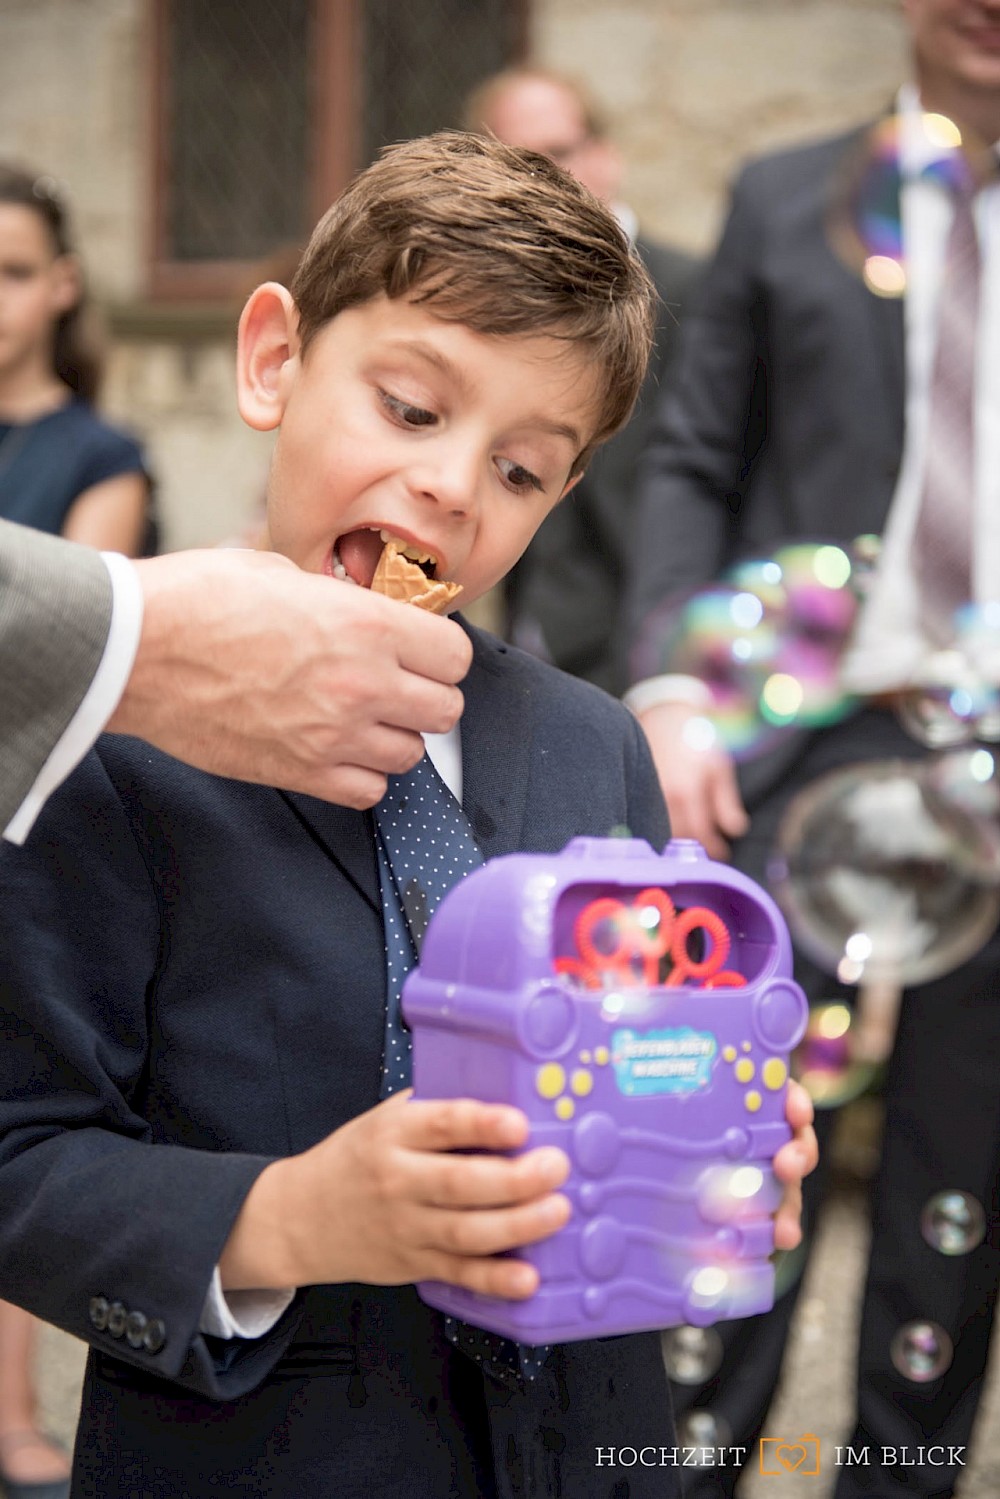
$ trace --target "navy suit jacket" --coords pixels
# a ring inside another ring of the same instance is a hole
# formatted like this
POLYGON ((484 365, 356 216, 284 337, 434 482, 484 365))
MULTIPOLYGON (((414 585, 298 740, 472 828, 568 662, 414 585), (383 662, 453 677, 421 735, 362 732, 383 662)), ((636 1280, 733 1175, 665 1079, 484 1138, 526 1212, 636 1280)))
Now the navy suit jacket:
MULTIPOLYGON (((77 1448, 74 1497, 227 1493, 310 1496, 568 1493, 602 1497, 617 1492, 615 1470, 595 1465, 597 1446, 669 1444, 673 1437, 656 1335, 560 1348, 536 1386, 502 1387, 453 1351, 413 1288, 309 1287, 262 1339, 221 1341, 197 1330, 212 1271, 249 1187, 268 1161, 304 1150, 378 1101, 385 993, 383 934, 370 814, 206 775, 132 740, 106 737, 51 802, 26 846, 0 856, 0 1005, 5 1073, 0 1112, 0 1293, 92 1344, 77 1448)), ((603 835, 620 823, 662 847, 667 821, 644 740, 629 715, 605 695, 477 632, 462 724, 465 809, 485 856, 559 849, 574 834, 603 835)), ((669 1469, 629 1472, 632 1496, 675 1493, 669 1469)))

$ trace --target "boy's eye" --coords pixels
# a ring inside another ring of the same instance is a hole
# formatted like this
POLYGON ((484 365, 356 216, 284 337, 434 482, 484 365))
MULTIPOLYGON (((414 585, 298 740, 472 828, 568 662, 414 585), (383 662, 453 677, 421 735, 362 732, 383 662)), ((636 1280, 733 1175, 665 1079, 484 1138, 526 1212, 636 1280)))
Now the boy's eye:
POLYGON ((414 427, 424 427, 434 424, 437 418, 434 413, 413 405, 392 395, 381 389, 378 395, 394 420, 405 426, 414 427))
POLYGON ((534 489, 540 492, 544 492, 544 486, 538 478, 524 467, 508 459, 500 458, 496 461, 501 475, 508 487, 520 491, 534 489))

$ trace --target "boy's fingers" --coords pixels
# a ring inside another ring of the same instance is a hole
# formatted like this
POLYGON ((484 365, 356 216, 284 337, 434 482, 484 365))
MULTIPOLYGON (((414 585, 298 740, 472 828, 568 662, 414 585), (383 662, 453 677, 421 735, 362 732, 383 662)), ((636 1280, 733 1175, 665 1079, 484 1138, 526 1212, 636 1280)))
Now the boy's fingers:
POLYGON ((405 1115, 400 1121, 403 1133, 400 1143, 413 1150, 442 1151, 479 1148, 502 1151, 515 1149, 525 1144, 529 1129, 528 1120, 521 1111, 510 1106, 485 1104, 469 1099, 419 1100, 410 1103, 405 1115))
POLYGON ((514 1159, 486 1155, 426 1156, 420 1160, 420 1199, 432 1206, 448 1208, 494 1208, 534 1200, 564 1183, 569 1172, 569 1161, 564 1152, 554 1147, 541 1147, 514 1159))
POLYGON ((513 1259, 467 1258, 442 1253, 432 1260, 428 1277, 470 1290, 482 1295, 499 1297, 510 1300, 524 1300, 534 1293, 539 1283, 538 1273, 532 1265, 513 1259))
POLYGON ((784 1196, 775 1218, 774 1239, 775 1248, 785 1250, 796 1248, 802 1239, 801 1219, 802 1199, 800 1186, 787 1186, 784 1196))
POLYGON ((815 1116, 813 1102, 807 1090, 798 1081, 789 1080, 786 1101, 786 1120, 795 1129, 813 1124, 815 1116))
POLYGON ((427 1246, 443 1250, 450 1255, 476 1258, 496 1255, 540 1241, 562 1228, 569 1219, 571 1208, 568 1199, 558 1194, 552 1194, 539 1201, 511 1208, 469 1211, 432 1210, 427 1219, 427 1246))

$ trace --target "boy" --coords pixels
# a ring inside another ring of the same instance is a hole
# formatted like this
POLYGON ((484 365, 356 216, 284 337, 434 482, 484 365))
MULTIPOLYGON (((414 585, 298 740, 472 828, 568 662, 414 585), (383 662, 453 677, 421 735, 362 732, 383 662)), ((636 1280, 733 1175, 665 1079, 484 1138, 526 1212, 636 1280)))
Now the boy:
MULTIPOLYGON (((194 772, 134 741, 106 738, 54 802, 26 848, 0 865, 0 995, 15 1076, 2 1109, 0 1291, 92 1342, 75 1463, 75 1496, 267 1495, 271 1499, 541 1495, 677 1494, 676 1469, 599 1466, 597 1448, 672 1445, 666 1386, 656 1335, 554 1348, 534 1381, 483 1369, 458 1352, 411 1283, 437 1277, 514 1298, 532 1293, 535 1273, 503 1252, 552 1234, 568 1217, 563 1154, 546 1148, 507 1158, 527 1133, 522 1115, 504 1107, 379 1097, 386 1007, 386 949, 371 815, 194 772)), ((335 587, 370 586, 385 552, 423 558, 418 570, 474 599, 502 577, 602 439, 626 418, 644 369, 651 326, 648 279, 607 212, 546 159, 471 137, 444 135, 395 147, 358 179, 319 226, 289 291, 270 283, 252 295, 240 323, 239 400, 246 421, 277 432, 267 520, 273 547, 335 587)), ((610 699, 476 633, 460 736, 432 747, 487 858, 515 850, 558 850, 574 833, 602 834, 621 822, 660 847, 668 833, 649 758, 633 721, 610 699)), ((802 1176, 809 1138, 785 1148, 789 1176, 802 1176)))

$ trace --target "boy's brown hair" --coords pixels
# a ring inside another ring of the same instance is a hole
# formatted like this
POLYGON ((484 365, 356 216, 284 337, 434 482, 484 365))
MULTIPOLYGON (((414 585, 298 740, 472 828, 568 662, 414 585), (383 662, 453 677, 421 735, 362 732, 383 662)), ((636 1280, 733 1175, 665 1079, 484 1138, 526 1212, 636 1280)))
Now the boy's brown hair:
POLYGON ((655 290, 645 269, 616 220, 599 200, 545 156, 473 134, 445 132, 387 147, 332 206, 316 228, 289 288, 297 306, 303 353, 322 327, 341 312, 378 296, 406 297, 486 335, 552 335, 587 348, 598 370, 600 395, 593 436, 579 463, 627 420, 641 385, 652 346, 655 290))

